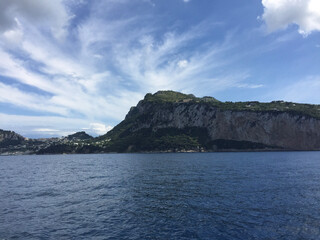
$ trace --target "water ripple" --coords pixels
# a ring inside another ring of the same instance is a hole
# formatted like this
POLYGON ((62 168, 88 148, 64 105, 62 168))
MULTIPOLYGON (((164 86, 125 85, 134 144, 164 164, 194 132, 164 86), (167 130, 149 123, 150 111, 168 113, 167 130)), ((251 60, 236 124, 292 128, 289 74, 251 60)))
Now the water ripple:
POLYGON ((302 152, 300 153, 234 153, 190 154, 126 154, 0 157, 0 239, 221 239, 317 239, 320 234, 320 156, 318 152, 302 152))

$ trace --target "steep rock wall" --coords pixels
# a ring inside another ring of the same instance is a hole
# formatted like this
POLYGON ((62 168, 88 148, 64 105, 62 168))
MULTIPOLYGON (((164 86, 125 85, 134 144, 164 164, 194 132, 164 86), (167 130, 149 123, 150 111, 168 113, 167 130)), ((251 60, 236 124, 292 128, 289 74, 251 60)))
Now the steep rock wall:
POLYGON ((238 111, 222 110, 204 103, 154 103, 141 101, 138 105, 129 112, 126 118, 127 120, 135 115, 140 116, 139 120, 131 127, 130 131, 134 132, 144 128, 151 128, 155 131, 161 128, 166 128, 170 127, 182 129, 188 127, 197 127, 206 128, 211 139, 214 140, 219 139, 255 142, 290 150, 320 150, 320 120, 311 117, 288 112, 274 111, 238 111))
POLYGON ((25 138, 18 134, 12 131, 5 131, 0 129, 0 142, 5 141, 21 141, 25 140, 25 138))

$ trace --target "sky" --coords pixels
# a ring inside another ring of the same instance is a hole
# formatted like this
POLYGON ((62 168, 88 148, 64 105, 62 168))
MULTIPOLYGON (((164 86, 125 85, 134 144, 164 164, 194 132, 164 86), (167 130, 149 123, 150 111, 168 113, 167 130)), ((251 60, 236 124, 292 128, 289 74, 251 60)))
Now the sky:
POLYGON ((258 101, 267 102, 275 100, 320 104, 320 0, 108 0, 0 0, 0 129, 12 130, 26 137, 36 138, 40 137, 63 136, 79 131, 84 131, 95 136, 102 135, 123 120, 130 107, 135 105, 148 93, 154 93, 159 90, 174 90, 198 96, 212 96, 222 101, 258 101))

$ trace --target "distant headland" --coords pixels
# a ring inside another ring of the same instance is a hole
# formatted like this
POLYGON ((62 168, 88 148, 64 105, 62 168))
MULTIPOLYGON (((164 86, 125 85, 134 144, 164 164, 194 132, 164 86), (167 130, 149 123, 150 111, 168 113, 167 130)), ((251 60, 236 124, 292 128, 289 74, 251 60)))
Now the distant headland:
POLYGON ((296 150, 320 150, 320 105, 302 104, 280 101, 275 101, 268 103, 261 103, 256 101, 246 102, 222 102, 212 97, 198 98, 191 94, 187 94, 171 91, 159 91, 154 94, 148 93, 136 106, 131 108, 123 121, 106 134, 95 138, 82 131, 62 138, 28 139, 12 131, 0 130, 0 154, 4 155, 27 154, 99 153, 106 153, 115 152, 119 153, 128 152, 196 152, 219 151, 273 151, 296 150))

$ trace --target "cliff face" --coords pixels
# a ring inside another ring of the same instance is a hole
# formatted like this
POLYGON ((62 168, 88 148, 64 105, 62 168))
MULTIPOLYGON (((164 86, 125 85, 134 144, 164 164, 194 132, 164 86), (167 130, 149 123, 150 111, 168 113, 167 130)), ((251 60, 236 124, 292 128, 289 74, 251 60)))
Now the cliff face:
MULTIPOLYGON (((175 128, 182 129, 192 127, 205 128, 211 140, 222 139, 226 140, 245 141, 260 143, 269 146, 273 146, 285 149, 304 150, 320 150, 320 120, 312 117, 286 112, 266 112, 222 110, 216 107, 201 103, 181 103, 159 104, 148 102, 140 102, 137 107, 132 111, 141 116, 146 116, 138 121, 132 126, 130 131, 133 132, 146 128, 150 128, 154 131, 163 128, 175 128)), ((127 119, 131 118, 133 114, 129 112, 127 119)))
MULTIPOLYGON (((192 95, 179 95, 178 100, 163 98, 166 92, 159 92, 153 95, 148 95, 135 107, 131 108, 124 121, 117 126, 106 136, 112 140, 119 139, 138 134, 138 133, 149 130, 151 134, 155 134, 160 131, 166 129, 176 129, 181 133, 185 132, 189 129, 199 129, 207 134, 207 138, 204 140, 207 150, 216 150, 215 143, 223 141, 225 144, 217 148, 223 149, 224 147, 237 149, 237 147, 230 147, 230 142, 236 143, 242 142, 256 144, 256 148, 263 149, 267 148, 271 149, 288 150, 320 150, 320 120, 317 116, 320 107, 316 105, 306 105, 281 102, 283 101, 268 103, 249 102, 243 103, 222 103, 212 98, 197 98, 192 95)), ((251 144, 247 145, 247 150, 251 148, 251 144)), ((135 144, 129 140, 128 144, 135 144)), ((242 145, 241 149, 246 148, 242 145)))
POLYGON ((25 140, 25 138, 18 134, 12 131, 8 131, 2 130, 0 128, 0 142, 8 140, 21 140, 21 141, 25 140))
POLYGON ((8 131, 2 130, 0 128, 0 147, 5 147, 9 145, 16 145, 21 143, 26 140, 25 138, 18 134, 12 131, 8 131))
POLYGON ((154 94, 148 94, 136 106, 131 108, 125 119, 106 134, 97 138, 93 138, 82 131, 64 138, 42 139, 26 139, 14 132, 0 130, 0 153, 11 154, 25 154, 36 153, 40 154, 81 153, 124 152, 187 151, 229 151, 240 150, 244 151, 259 150, 320 150, 320 105, 301 104, 279 101, 269 103, 249 102, 221 102, 211 97, 198 98, 194 96, 171 91, 161 91, 154 94))

